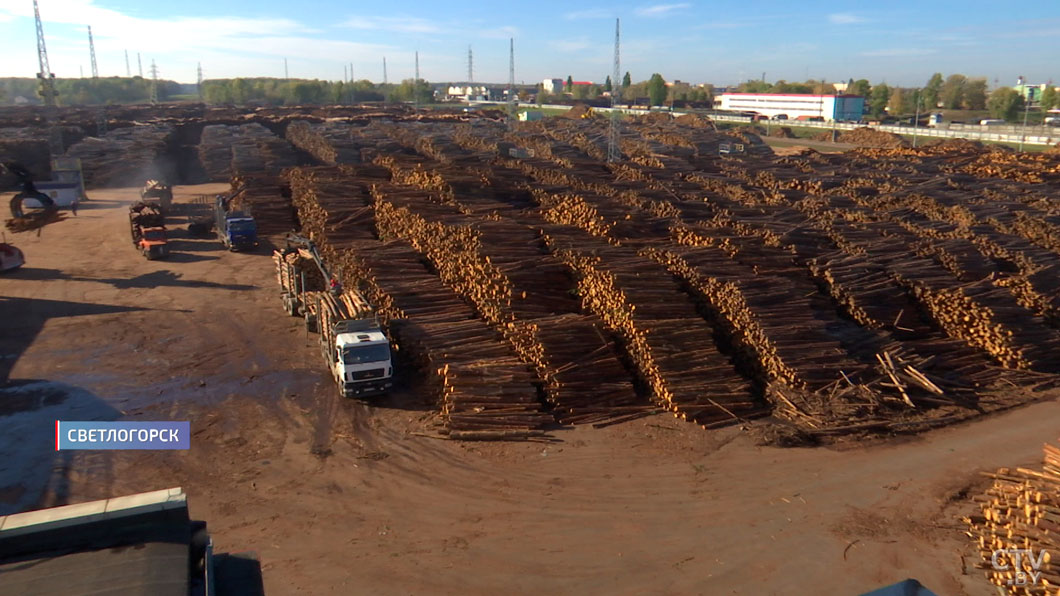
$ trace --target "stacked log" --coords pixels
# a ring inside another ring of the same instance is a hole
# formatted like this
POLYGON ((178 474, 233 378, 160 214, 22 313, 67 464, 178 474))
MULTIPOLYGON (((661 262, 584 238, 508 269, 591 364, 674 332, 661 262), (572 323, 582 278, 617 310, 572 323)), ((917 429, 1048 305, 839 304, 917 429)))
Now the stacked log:
POLYGON ((1002 468, 992 473, 983 473, 994 482, 984 495, 975 497, 977 512, 962 519, 970 527, 967 532, 980 556, 980 561, 975 565, 1000 592, 1013 595, 1054 594, 1060 592, 1060 570, 1051 555, 1060 549, 1060 447, 1045 443, 1041 469, 1019 468, 1002 468))
POLYGON ((279 176, 260 175, 235 175, 231 181, 232 193, 239 193, 231 203, 232 209, 245 211, 254 217, 258 233, 262 235, 274 235, 283 234, 297 228, 297 220, 288 185, 279 176))
POLYGON ((166 153, 174 128, 168 125, 141 125, 111 130, 102 137, 86 137, 66 150, 66 157, 80 158, 85 187, 124 186, 142 186, 146 179, 171 180, 174 165, 167 160, 166 153))
POLYGON ((362 145, 351 136, 351 129, 349 124, 344 122, 327 122, 316 124, 303 121, 294 121, 289 124, 286 130, 285 136, 292 145, 308 153, 321 162, 329 165, 360 163, 362 145))
POLYGON ((241 175, 262 173, 270 175, 278 175, 281 170, 298 164, 296 155, 288 142, 278 137, 258 122, 236 126, 212 125, 204 127, 199 147, 199 157, 210 181, 226 181, 233 175, 241 175))

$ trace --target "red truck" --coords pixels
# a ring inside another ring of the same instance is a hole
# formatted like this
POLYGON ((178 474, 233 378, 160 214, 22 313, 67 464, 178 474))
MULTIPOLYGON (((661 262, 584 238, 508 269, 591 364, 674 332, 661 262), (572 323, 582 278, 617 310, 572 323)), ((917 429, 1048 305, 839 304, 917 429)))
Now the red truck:
POLYGON ((130 206, 129 218, 132 240, 134 245, 148 260, 152 260, 166 257, 169 253, 164 218, 160 206, 140 202, 130 206))

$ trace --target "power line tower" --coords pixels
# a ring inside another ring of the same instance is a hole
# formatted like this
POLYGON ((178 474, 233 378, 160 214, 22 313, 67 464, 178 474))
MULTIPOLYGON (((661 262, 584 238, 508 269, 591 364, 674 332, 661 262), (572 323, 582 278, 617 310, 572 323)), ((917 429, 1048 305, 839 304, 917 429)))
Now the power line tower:
POLYGON ((129 58, 128 54, 128 50, 125 50, 125 60, 127 75, 127 77, 131 78, 131 72, 129 58))
POLYGON ((467 70, 468 74, 467 79, 469 83, 473 82, 473 60, 472 49, 470 44, 468 48, 467 70))
POLYGON ((418 54, 418 50, 415 53, 415 76, 413 84, 414 105, 418 112, 419 106, 419 84, 420 76, 418 54))
POLYGON ((614 50, 614 60, 612 78, 611 105, 608 144, 608 162, 613 163, 621 160, 621 154, 619 138, 618 97, 617 90, 621 88, 620 59, 620 20, 616 18, 614 50))
POLYGON ((97 79, 98 77, 98 70, 93 38, 90 24, 87 28, 90 52, 92 78, 97 79))
POLYGON ((386 85, 388 84, 387 69, 386 58, 384 55, 383 60, 383 84, 386 85))
POLYGON ((200 103, 204 99, 203 90, 203 70, 200 61, 197 65, 197 92, 200 103))
POLYGON ((289 80, 288 61, 286 57, 284 59, 284 64, 285 80, 289 80))
POLYGON ((150 72, 152 76, 152 80, 150 90, 150 100, 152 104, 158 104, 158 70, 155 61, 152 59, 150 72))
POLYGON ((515 96, 515 91, 514 87, 515 83, 514 42, 514 38, 510 38, 509 76, 508 89, 507 116, 509 129, 513 126, 515 121, 515 111, 516 107, 515 96))
POLYGON ((33 1, 36 30, 39 65, 40 70, 37 75, 39 80, 39 93, 45 106, 50 107, 55 107, 57 93, 55 89, 54 82, 55 76, 50 70, 41 19, 37 0, 33 1))
POLYGON ((143 76, 143 70, 142 65, 141 56, 140 52, 137 52, 138 70, 139 76, 142 80, 143 76))

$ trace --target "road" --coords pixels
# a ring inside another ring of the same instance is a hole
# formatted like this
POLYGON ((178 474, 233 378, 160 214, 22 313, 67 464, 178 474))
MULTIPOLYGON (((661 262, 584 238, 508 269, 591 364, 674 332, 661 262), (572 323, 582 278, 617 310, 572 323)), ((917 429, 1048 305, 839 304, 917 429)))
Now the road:
MULTIPOLYGON (((215 241, 179 238, 169 261, 146 261, 129 245, 124 208, 136 195, 132 188, 97 192, 76 217, 47 227, 39 237, 22 234, 13 239, 28 256, 25 269, 0 277, 0 364, 8 381, 0 395, 0 513, 183 485, 194 517, 208 521, 218 552, 258 551, 268 594, 497 594, 569 593, 856 594, 913 576, 939 594, 987 594, 990 588, 971 566, 975 558, 958 518, 985 484, 978 471, 1038 462, 1042 442, 1057 440, 1060 405, 1054 399, 923 435, 807 449, 756 446, 753 433, 737 427, 709 432, 664 415, 597 430, 582 428, 558 431, 548 442, 460 443, 430 438, 432 401, 408 370, 409 386, 390 399, 371 405, 339 398, 324 371, 312 336, 280 309, 268 254, 225 253, 215 241), (190 420, 193 446, 186 452, 54 452, 53 420, 121 418, 136 420, 190 420)), ((226 186, 178 187, 177 201, 226 186)))

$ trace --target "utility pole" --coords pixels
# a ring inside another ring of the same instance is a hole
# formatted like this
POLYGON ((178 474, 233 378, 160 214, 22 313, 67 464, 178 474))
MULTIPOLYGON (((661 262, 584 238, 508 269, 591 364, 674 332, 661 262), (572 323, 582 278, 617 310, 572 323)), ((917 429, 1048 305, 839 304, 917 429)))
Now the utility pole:
POLYGON ((39 80, 39 93, 45 106, 50 107, 56 107, 56 92, 54 84, 55 75, 50 71, 42 24, 40 16, 38 2, 35 0, 33 2, 36 27, 37 42, 39 65, 40 70, 37 75, 39 80))
POLYGON ((203 87, 203 73, 201 63, 200 61, 197 65, 197 91, 200 102, 204 100, 203 87))
POLYGON ((285 81, 289 80, 288 61, 286 57, 284 59, 284 63, 285 81))
POLYGON ((1024 100, 1025 106, 1023 122, 1023 126, 1021 132, 1021 138, 1019 144, 1018 149, 1021 153, 1023 150, 1023 145, 1026 137, 1026 133, 1031 94, 1029 92, 1022 76, 1019 77, 1019 82, 1024 100))
POLYGON ((158 91, 157 87, 158 77, 158 70, 154 60, 152 60, 150 72, 152 76, 152 80, 150 90, 150 100, 152 104, 158 104, 158 91))
POLYGON ((467 69, 468 75, 467 79, 469 83, 473 82, 473 61, 472 48, 469 44, 468 49, 468 54, 467 69))
POLYGON ((617 90, 621 87, 620 70, 620 21, 616 18, 614 49, 614 55, 612 79, 611 108, 609 128, 607 162, 614 163, 621 159, 620 141, 619 139, 617 90))
POLYGON ((514 85, 515 77, 514 72, 515 68, 514 55, 514 38, 510 38, 510 50, 508 96, 508 104, 507 115, 509 128, 513 127, 516 119, 516 102, 514 85))
POLYGON ((914 122, 913 141, 913 148, 917 148, 917 138, 919 119, 920 108, 922 93, 922 89, 917 89, 915 93, 916 93, 916 101, 914 122))
POLYGON ((88 25, 87 29, 90 51, 92 79, 98 79, 98 70, 93 38, 90 25, 88 25))
POLYGON ((383 84, 386 85, 388 84, 387 71, 386 57, 384 55, 383 60, 383 84))
POLYGON ((131 78, 131 72, 129 59, 128 52, 127 48, 124 52, 125 56, 125 60, 127 75, 128 78, 131 78))
POLYGON ((350 83, 354 83, 354 75, 353 64, 352 61, 349 65, 349 71, 350 83))
POLYGON ((138 70, 139 76, 142 80, 143 76, 143 72, 141 56, 140 52, 137 52, 138 70))
POLYGON ((415 75, 413 87, 414 101, 414 105, 417 111, 419 107, 419 98, 418 87, 420 76, 419 70, 418 51, 415 51, 415 75))

